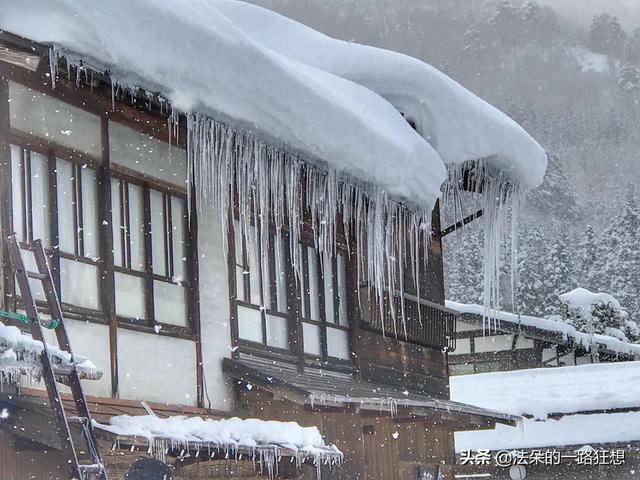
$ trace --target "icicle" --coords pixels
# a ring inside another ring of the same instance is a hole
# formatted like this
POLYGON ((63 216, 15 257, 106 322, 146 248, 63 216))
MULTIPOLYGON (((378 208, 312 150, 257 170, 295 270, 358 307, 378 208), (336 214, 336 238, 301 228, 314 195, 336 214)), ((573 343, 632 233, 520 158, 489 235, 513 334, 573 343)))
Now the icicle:
MULTIPOLYGON (((396 295, 404 289, 405 245, 404 235, 411 232, 411 265, 415 270, 419 260, 419 246, 428 244, 430 212, 411 209, 394 201, 379 187, 361 182, 326 165, 319 167, 310 165, 295 155, 269 145, 252 136, 215 121, 201 114, 187 114, 189 195, 195 197, 198 210, 210 205, 217 209, 224 233, 229 230, 229 211, 235 198, 241 232, 246 238, 249 255, 260 254, 263 262, 267 261, 271 242, 270 225, 275 225, 275 248, 280 249, 281 232, 287 225, 293 270, 298 282, 302 277, 302 259, 301 229, 305 213, 308 212, 316 249, 322 261, 335 255, 337 247, 338 218, 342 213, 342 223, 348 242, 351 234, 355 233, 358 264, 358 278, 373 288, 381 309, 386 295, 396 295)), ((227 237, 223 233, 224 252, 228 252, 227 237)), ((173 110, 171 125, 178 125, 173 110)), ((390 301, 392 318, 397 313, 390 301)))
POLYGON ((466 205, 462 194, 465 190, 473 194, 472 207, 474 212, 482 208, 485 227, 484 232, 483 274, 484 278, 483 292, 484 320, 483 330, 490 331, 499 328, 499 321, 494 314, 501 309, 500 271, 502 250, 507 242, 510 246, 509 264, 510 268, 511 299, 514 310, 517 299, 517 238, 518 216, 524 193, 517 180, 494 168, 485 160, 477 161, 470 169, 469 164, 453 166, 449 171, 449 178, 444 191, 445 201, 454 214, 454 222, 463 219, 466 205), (511 221, 511 228, 506 228, 511 221))

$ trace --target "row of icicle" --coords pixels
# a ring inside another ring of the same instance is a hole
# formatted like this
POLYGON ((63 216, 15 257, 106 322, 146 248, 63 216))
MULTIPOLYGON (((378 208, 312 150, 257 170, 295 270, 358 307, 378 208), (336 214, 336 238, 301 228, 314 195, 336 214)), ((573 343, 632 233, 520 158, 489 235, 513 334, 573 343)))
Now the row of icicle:
MULTIPOLYGON (((231 213, 234 208, 250 255, 258 253, 266 272, 270 245, 276 250, 276 269, 283 272, 280 238, 288 237, 293 269, 298 280, 303 278, 301 231, 305 222, 310 223, 316 249, 322 261, 335 256, 339 235, 344 235, 349 255, 355 254, 359 286, 368 286, 367 292, 373 291, 382 315, 385 295, 398 295, 405 290, 405 268, 409 268, 418 296, 420 291, 419 271, 426 266, 431 230, 431 206, 421 207, 406 204, 391 197, 383 188, 339 171, 326 162, 311 162, 244 131, 197 112, 186 112, 189 196, 194 195, 198 211, 213 206, 222 222, 222 242, 227 253, 231 213), (275 239, 270 235, 273 226, 275 239)), ((512 178, 491 168, 489 162, 477 161, 475 171, 475 205, 484 210, 485 223, 484 268, 484 303, 487 319, 500 307, 500 252, 506 238, 511 236, 512 292, 515 292, 516 276, 515 254, 516 246, 517 208, 508 208, 519 203, 522 193, 512 178)), ((444 197, 456 210, 461 206, 465 165, 450 166, 444 197)), ((71 78, 71 67, 76 68, 76 83, 80 83, 83 71, 87 82, 93 82, 93 71, 104 75, 105 69, 90 68, 76 57, 67 55, 67 75, 71 78)), ((158 93, 157 100, 169 112, 169 138, 177 140, 181 112, 169 105, 165 97, 158 93)), ((117 82, 111 77, 113 100, 129 93, 132 102, 140 87, 117 82)), ((59 52, 53 49, 49 55, 53 85, 58 74, 59 52)), ((396 313, 394 302, 389 302, 392 320, 400 317, 404 326, 404 302, 399 302, 402 310, 396 313)))

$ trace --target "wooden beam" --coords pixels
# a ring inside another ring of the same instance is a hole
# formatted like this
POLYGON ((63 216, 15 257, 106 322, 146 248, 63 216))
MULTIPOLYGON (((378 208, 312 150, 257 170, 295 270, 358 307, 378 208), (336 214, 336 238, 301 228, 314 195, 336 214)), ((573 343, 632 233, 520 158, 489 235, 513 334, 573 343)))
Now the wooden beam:
POLYGON ((482 209, 466 217, 452 225, 446 228, 440 232, 440 237, 443 237, 457 230, 458 229, 463 227, 475 220, 482 217, 484 215, 484 211, 482 209))
POLYGON ((37 71, 42 60, 42 56, 19 48, 4 41, 0 40, 0 61, 26 69, 32 72, 37 71))

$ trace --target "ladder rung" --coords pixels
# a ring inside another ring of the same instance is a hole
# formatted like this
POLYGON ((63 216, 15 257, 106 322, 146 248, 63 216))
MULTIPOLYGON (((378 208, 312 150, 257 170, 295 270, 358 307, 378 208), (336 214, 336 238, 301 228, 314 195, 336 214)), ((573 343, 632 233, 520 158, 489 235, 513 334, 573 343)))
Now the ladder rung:
POLYGON ((26 273, 27 277, 39 280, 43 280, 47 278, 47 276, 48 275, 37 272, 29 271, 24 272, 26 273))
POLYGON ((87 464, 83 465, 78 465, 78 467, 80 471, 80 473, 85 474, 92 474, 90 473, 96 474, 102 472, 104 468, 102 464, 87 464))
POLYGON ((67 419, 68 423, 72 423, 81 424, 87 423, 87 417, 73 416, 68 416, 67 419))

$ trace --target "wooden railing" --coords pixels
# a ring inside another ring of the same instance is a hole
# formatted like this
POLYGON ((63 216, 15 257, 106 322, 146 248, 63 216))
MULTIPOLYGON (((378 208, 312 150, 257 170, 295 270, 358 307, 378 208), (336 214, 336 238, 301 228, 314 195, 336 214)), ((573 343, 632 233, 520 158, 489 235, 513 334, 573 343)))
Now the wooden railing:
POLYGON ((426 347, 451 351, 455 350, 457 312, 440 305, 405 293, 402 297, 386 295, 381 310, 377 302, 371 301, 369 308, 363 308, 363 327, 395 338, 426 347), (404 310, 401 308, 404 301, 404 310), (393 314, 391 308, 393 304, 393 314))

